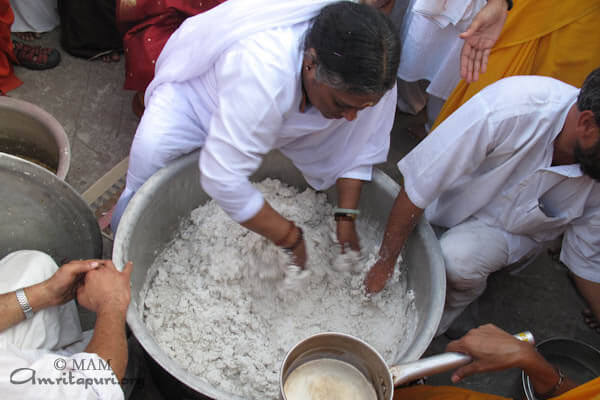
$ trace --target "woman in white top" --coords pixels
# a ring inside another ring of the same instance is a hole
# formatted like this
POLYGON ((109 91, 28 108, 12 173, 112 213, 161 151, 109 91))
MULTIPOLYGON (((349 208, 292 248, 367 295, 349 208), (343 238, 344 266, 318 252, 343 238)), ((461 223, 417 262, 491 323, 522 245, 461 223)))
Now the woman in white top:
MULTIPOLYGON (((278 0, 230 0, 202 14, 187 19, 170 38, 157 61, 155 77, 145 93, 146 110, 139 125, 132 147, 126 187, 113 213, 112 225, 115 229, 128 202, 138 188, 155 172, 176 158, 197 149, 201 149, 199 161, 202 187, 235 221, 292 252, 295 264, 303 268, 306 261, 306 253, 301 230, 271 207, 247 179, 259 166, 264 155, 273 149, 278 149, 298 167, 312 187, 320 191, 336 183, 339 195, 338 207, 350 209, 357 208, 362 181, 371 179, 372 165, 386 160, 396 101, 395 79, 400 55, 400 45, 392 24, 385 15, 371 7, 347 1, 315 0, 282 1, 278 0)), ((337 222, 338 241, 358 251, 359 245, 353 221, 349 218, 337 222)))

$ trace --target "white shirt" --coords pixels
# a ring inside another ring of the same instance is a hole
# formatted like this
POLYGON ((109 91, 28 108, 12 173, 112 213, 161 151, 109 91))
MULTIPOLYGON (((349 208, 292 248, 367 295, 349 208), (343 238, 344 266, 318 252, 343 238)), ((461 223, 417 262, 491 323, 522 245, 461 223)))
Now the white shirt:
MULTIPOLYGON (((540 243, 557 238, 564 233, 561 260, 580 277, 600 283, 600 184, 582 173, 578 165, 551 166, 553 153, 553 142, 562 129, 567 113, 576 100, 578 89, 549 77, 518 76, 504 79, 487 87, 456 111, 398 164, 404 178, 406 192, 413 203, 421 208, 426 208, 426 216, 432 223, 447 227, 455 226, 471 216, 510 232, 513 243, 508 246, 516 249, 521 236, 540 243)), ((509 257, 509 262, 515 262, 518 255, 514 252, 509 257)))
MULTIPOLYGON (((96 354, 82 352, 91 338, 93 332, 87 331, 82 334, 77 309, 73 300, 62 305, 45 308, 34 313, 33 317, 0 332, 0 391, 2 399, 108 399, 112 400, 123 399, 123 393, 110 366, 96 354)), ((49 255, 35 250, 19 250, 9 254, 0 260, 0 293, 9 293, 18 288, 27 287, 49 279, 58 270, 58 266, 49 255)))
POLYGON ((33 399, 61 400, 66 399, 109 400, 120 400, 124 398, 123 392, 110 366, 96 354, 86 353, 79 353, 71 355, 63 355, 59 353, 45 350, 21 350, 13 346, 0 350, 0 390, 3 399, 18 399, 22 400, 33 399))
MULTIPOLYGON (((273 149, 278 149, 298 167, 310 185, 319 191, 330 186, 340 177, 370 180, 373 164, 385 161, 389 147, 389 133, 392 129, 396 99, 396 88, 387 92, 376 105, 360 111, 354 121, 327 119, 314 107, 308 107, 303 114, 299 111, 302 98, 301 73, 303 55, 302 41, 314 12, 307 14, 304 21, 254 32, 232 44, 219 55, 214 57, 215 63, 199 70, 199 76, 189 72, 187 80, 173 82, 162 70, 176 68, 181 65, 165 58, 165 52, 161 53, 161 62, 157 66, 157 79, 150 86, 154 91, 145 98, 152 102, 165 91, 160 85, 178 87, 168 92, 179 97, 184 96, 191 116, 189 129, 196 131, 202 148, 199 163, 203 188, 235 221, 242 222, 254 216, 264 204, 262 194, 249 183, 248 178, 260 165, 263 155, 273 149)), ((214 16, 202 20, 202 14, 187 20, 180 29, 195 31, 207 24, 215 24, 214 16)), ((186 40, 177 30, 165 48, 174 40, 186 40)), ((243 5, 248 3, 231 1, 219 6, 243 5)), ((282 7, 281 3, 270 1, 269 6, 282 7)), ((222 19, 217 22, 222 26, 231 26, 222 19)), ((179 51, 171 51, 173 57, 179 57, 179 51)), ((299 7, 291 2, 288 7, 299 7)), ((222 18, 231 18, 225 13, 222 18)))
POLYGON ((427 93, 446 100, 460 81, 460 55, 464 42, 458 35, 467 29, 478 12, 486 4, 485 0, 451 0, 447 1, 433 0, 411 0, 399 28, 402 45, 401 58, 397 76, 401 79, 410 82, 426 79, 430 82, 427 88, 427 93))

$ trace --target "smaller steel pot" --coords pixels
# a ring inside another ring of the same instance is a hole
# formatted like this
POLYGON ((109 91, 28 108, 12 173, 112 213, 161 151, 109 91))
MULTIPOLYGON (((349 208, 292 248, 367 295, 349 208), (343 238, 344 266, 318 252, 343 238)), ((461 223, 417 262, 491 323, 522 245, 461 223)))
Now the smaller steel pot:
MULTIPOLYGON (((470 362, 471 358, 465 354, 448 352, 418 360, 389 367, 379 353, 367 343, 353 336, 334 332, 327 332, 314 335, 300 342, 289 351, 284 360, 280 372, 280 392, 282 400, 293 400, 286 397, 285 388, 286 381, 295 370, 308 362, 325 359, 331 359, 341 361, 357 369, 371 386, 374 391, 376 400, 392 400, 394 387, 427 376, 457 368, 470 362)), ((517 339, 533 343, 534 339, 530 332, 523 332, 515 335, 517 339)))
POLYGON ((71 153, 68 136, 59 122, 49 113, 37 106, 25 101, 9 97, 0 97, 0 152, 10 154, 25 159, 45 168, 55 174, 59 179, 64 180, 69 170, 71 153))

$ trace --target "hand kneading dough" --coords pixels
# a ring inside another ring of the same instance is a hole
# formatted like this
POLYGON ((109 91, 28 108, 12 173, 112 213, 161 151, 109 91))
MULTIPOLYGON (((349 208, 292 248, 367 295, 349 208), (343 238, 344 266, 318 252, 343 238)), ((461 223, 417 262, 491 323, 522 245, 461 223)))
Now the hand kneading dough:
POLYGON ((157 344, 182 367, 220 390, 247 399, 274 400, 279 398, 279 369, 286 352, 299 341, 319 332, 334 331, 359 337, 374 347, 388 363, 396 362, 411 341, 399 340, 414 335, 418 324, 413 295, 407 286, 405 266, 396 269, 393 277, 382 292, 366 297, 363 282, 365 273, 377 258, 381 233, 366 216, 356 221, 363 253, 359 272, 336 272, 331 267, 340 251, 328 237, 335 229, 332 207, 325 194, 309 189, 301 192, 278 181, 268 179, 256 185, 269 203, 283 215, 303 228, 308 257, 307 271, 296 271, 286 274, 290 256, 268 240, 244 228, 229 218, 213 200, 191 212, 190 218, 184 219, 175 238, 156 258, 142 293, 141 311, 146 325, 157 344))

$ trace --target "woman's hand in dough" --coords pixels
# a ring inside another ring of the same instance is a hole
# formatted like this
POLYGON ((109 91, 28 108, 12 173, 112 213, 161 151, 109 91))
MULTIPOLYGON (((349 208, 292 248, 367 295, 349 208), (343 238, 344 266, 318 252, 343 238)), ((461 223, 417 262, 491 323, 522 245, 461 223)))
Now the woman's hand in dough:
POLYGON ((478 81, 480 73, 486 72, 489 54, 499 37, 507 17, 507 5, 506 0, 489 0, 486 5, 480 10, 467 30, 459 35, 460 39, 464 39, 464 43, 461 53, 461 78, 470 83, 478 81))
POLYGON ((347 250, 352 250, 360 252, 360 245, 358 236, 356 232, 355 225, 354 221, 345 220, 337 221, 337 240, 340 245, 342 254, 347 250))
POLYGON ((305 269, 307 257, 305 242, 303 238, 302 238, 300 243, 294 247, 294 248, 291 253, 292 253, 293 262, 294 264, 302 269, 305 269))

